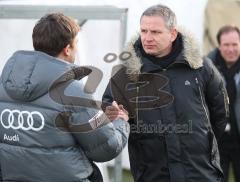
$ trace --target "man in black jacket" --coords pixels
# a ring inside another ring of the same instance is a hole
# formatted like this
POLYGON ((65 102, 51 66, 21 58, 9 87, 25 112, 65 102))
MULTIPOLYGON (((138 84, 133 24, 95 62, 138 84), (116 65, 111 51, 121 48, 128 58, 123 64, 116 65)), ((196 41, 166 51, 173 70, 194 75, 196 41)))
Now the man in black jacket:
POLYGON ((199 52, 199 48, 191 35, 183 30, 177 29, 176 17, 173 11, 164 5, 157 5, 149 8, 143 12, 140 21, 140 34, 135 36, 128 45, 126 50, 131 57, 123 62, 123 66, 111 79, 107 87, 103 97, 103 108, 110 119, 114 119, 119 112, 108 104, 115 101, 124 106, 129 113, 131 118, 129 121, 131 128, 128 146, 129 152, 131 171, 136 182, 216 182, 220 181, 223 175, 220 165, 217 143, 215 136, 220 137, 225 128, 228 110, 227 97, 223 82, 219 73, 209 60, 203 60, 199 52))
POLYGON ((224 78, 227 90, 229 96, 230 108, 230 121, 227 125, 225 131, 223 135, 219 141, 219 148, 222 168, 225 175, 225 182, 229 181, 228 180, 230 163, 232 163, 234 174, 237 182, 240 181, 240 135, 239 137, 240 131, 240 77, 240 31, 238 27, 231 25, 225 25, 219 29, 217 35, 217 39, 219 47, 210 52, 208 56, 213 62, 221 73, 224 78))

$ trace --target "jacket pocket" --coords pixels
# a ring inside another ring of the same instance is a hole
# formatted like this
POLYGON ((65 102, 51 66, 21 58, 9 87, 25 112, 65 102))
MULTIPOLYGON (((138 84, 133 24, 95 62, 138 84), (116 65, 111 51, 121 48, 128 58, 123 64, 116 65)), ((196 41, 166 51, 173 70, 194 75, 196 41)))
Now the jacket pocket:
POLYGON ((222 177, 223 177, 223 173, 222 169, 220 165, 220 156, 219 154, 217 141, 212 131, 209 131, 209 135, 210 149, 211 153, 210 151, 210 161, 212 165, 216 170, 217 168, 217 170, 221 176, 222 177))

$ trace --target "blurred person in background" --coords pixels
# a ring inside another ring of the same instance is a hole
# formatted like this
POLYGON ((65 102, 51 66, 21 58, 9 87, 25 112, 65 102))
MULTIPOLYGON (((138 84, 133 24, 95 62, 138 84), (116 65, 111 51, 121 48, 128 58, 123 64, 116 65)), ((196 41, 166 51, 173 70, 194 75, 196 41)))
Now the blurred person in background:
POLYGON ((78 39, 77 35, 80 29, 77 23, 71 18, 59 13, 52 13, 44 16, 37 22, 33 30, 32 38, 35 51, 16 51, 7 62, 2 72, 0 83, 0 170, 2 178, 1 181, 50 182, 102 182, 102 176, 94 162, 103 162, 108 161, 114 158, 121 152, 127 141, 129 132, 128 115, 124 112, 115 104, 119 114, 113 122, 109 121, 103 112, 99 110, 90 94, 85 99, 81 78, 87 76, 91 71, 86 68, 78 67, 73 64, 76 56, 78 39))
POLYGON ((225 83, 229 97, 230 118, 228 123, 225 129, 224 135, 220 138, 219 143, 219 148, 220 154, 221 164, 225 177, 225 182, 229 181, 228 180, 230 164, 232 164, 234 174, 236 182, 240 181, 240 135, 240 31, 238 27, 233 25, 225 25, 220 28, 217 34, 218 47, 211 51, 208 56, 213 62, 222 75, 225 81, 225 83))

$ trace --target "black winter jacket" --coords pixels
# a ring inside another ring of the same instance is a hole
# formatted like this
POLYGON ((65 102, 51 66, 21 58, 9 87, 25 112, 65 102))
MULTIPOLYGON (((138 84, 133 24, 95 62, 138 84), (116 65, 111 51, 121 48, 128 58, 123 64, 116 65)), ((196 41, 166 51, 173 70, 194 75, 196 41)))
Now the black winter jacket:
POLYGON ((131 126, 130 136, 128 144, 131 170, 135 181, 138 182, 215 182, 219 181, 222 177, 217 144, 215 136, 219 137, 223 132, 225 128, 228 111, 228 107, 226 91, 221 77, 216 69, 209 60, 203 60, 200 55, 198 47, 195 43, 194 39, 182 30, 181 34, 183 42, 183 50, 177 57, 173 64, 169 65, 166 70, 154 64, 141 54, 138 47, 134 46, 139 37, 135 37, 128 45, 127 51, 132 57, 123 63, 123 68, 118 71, 111 79, 103 97, 103 109, 114 100, 123 105, 130 114, 131 118, 130 122, 131 126))

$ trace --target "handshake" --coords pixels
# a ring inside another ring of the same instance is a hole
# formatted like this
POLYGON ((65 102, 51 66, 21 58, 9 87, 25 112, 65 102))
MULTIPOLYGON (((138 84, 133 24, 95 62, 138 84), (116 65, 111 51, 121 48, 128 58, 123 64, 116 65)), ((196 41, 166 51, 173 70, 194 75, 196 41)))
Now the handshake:
POLYGON ((127 110, 124 109, 123 105, 118 105, 116 101, 113 101, 111 106, 107 106, 105 112, 106 116, 108 117, 110 121, 114 121, 113 120, 121 118, 122 119, 126 121, 130 120, 129 119, 128 113, 127 110))

